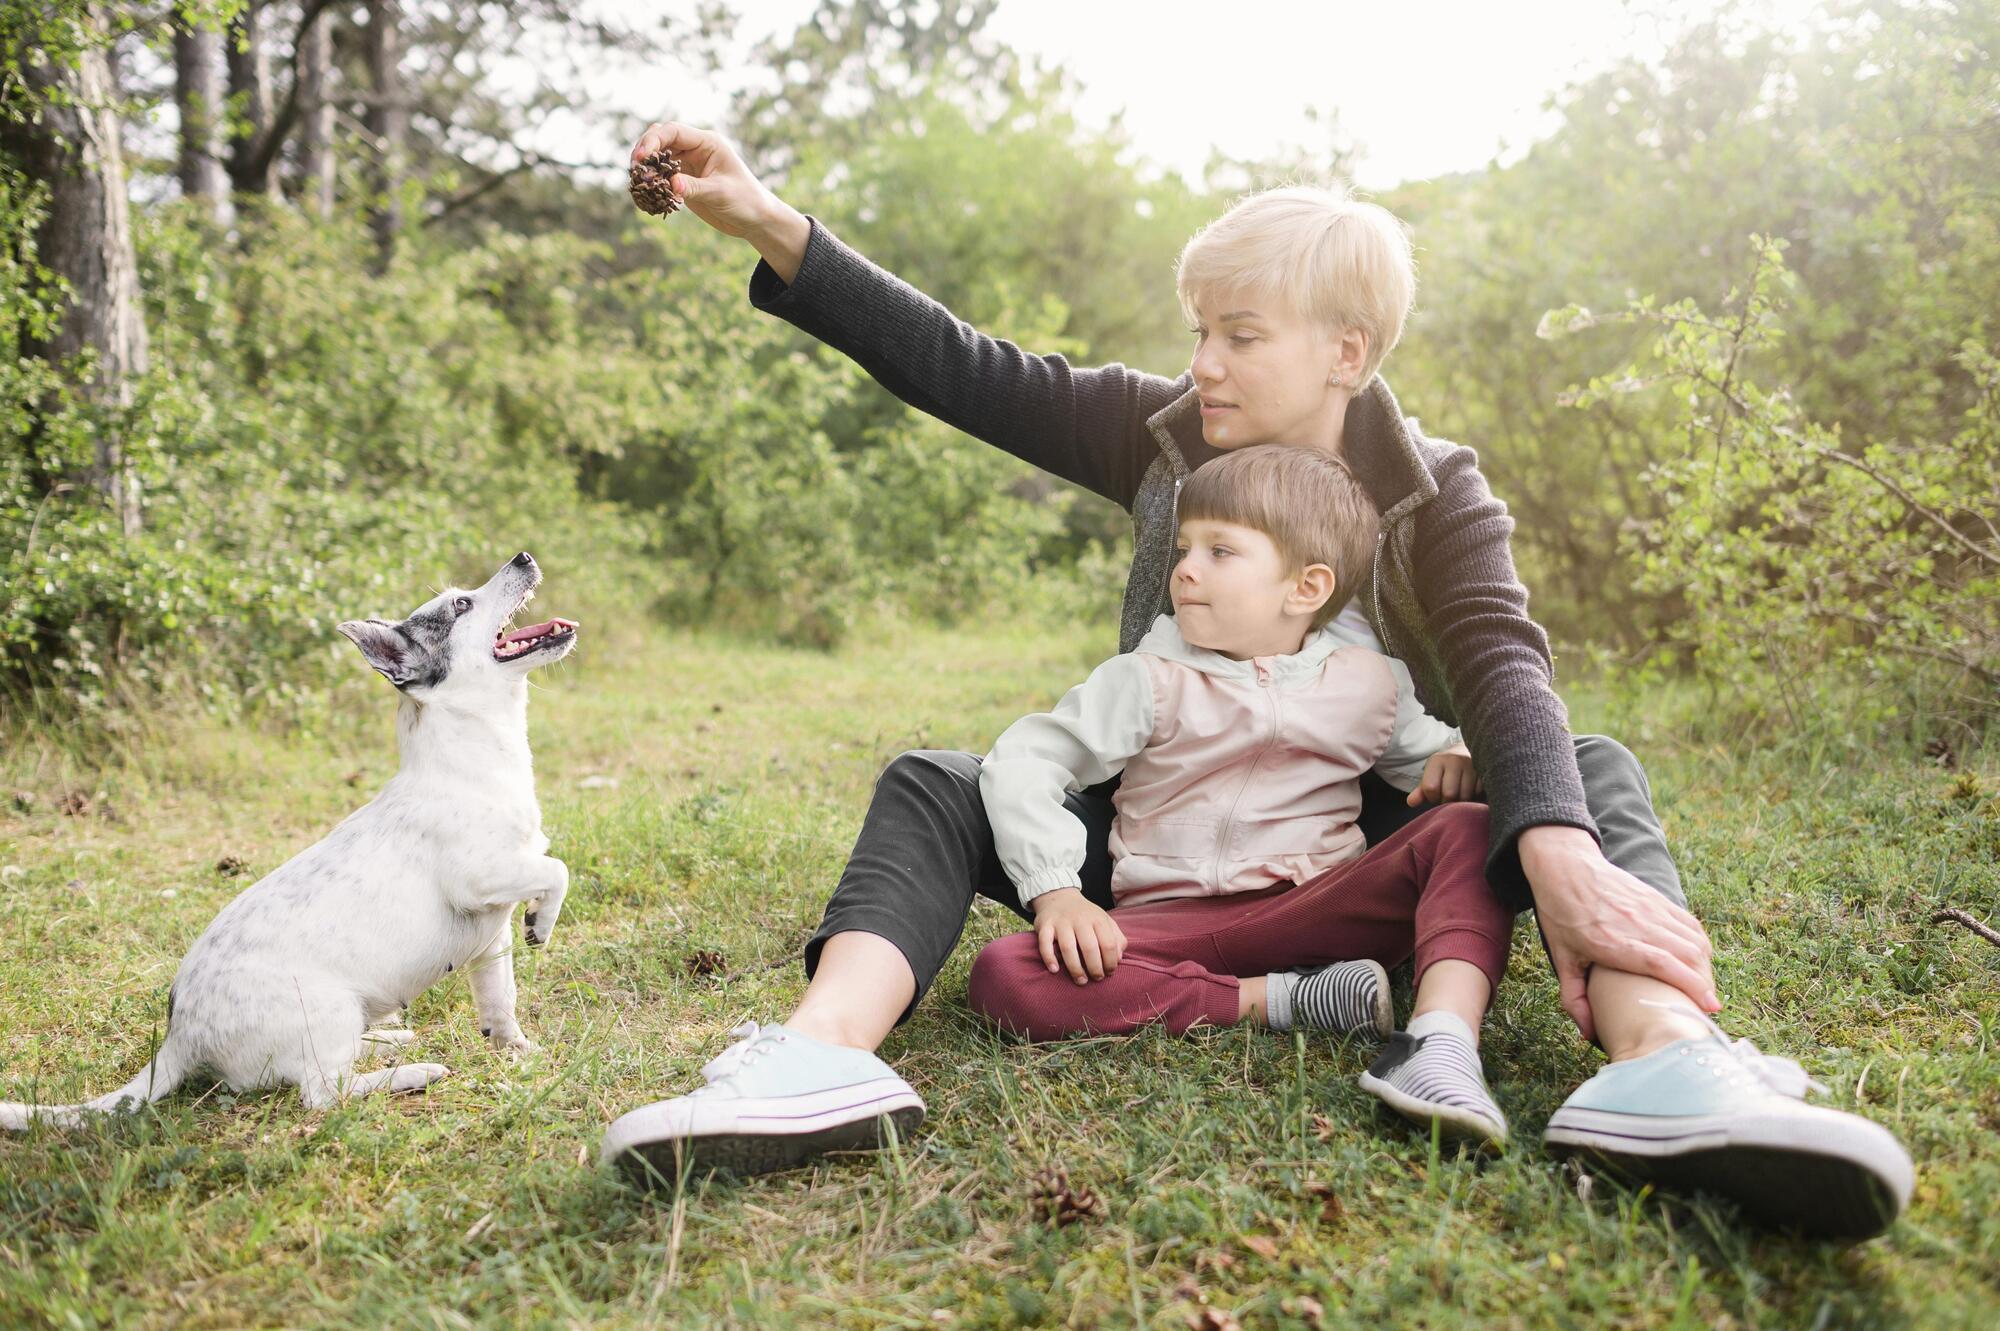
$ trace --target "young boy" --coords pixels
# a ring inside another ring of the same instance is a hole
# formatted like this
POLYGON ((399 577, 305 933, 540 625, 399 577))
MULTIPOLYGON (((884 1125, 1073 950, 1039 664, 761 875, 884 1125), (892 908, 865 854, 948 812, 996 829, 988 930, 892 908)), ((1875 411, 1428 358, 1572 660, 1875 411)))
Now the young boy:
POLYGON ((1179 1033, 1198 1023, 1379 1033, 1391 1040, 1360 1084, 1406 1116, 1492 1150, 1504 1144, 1507 1123, 1483 1081, 1476 1032, 1505 966, 1513 917, 1486 885, 1486 806, 1456 803, 1417 820, 1370 851, 1356 825, 1360 775, 1371 768, 1399 788, 1470 797, 1478 786, 1457 732, 1421 710, 1406 668, 1332 623, 1370 569, 1379 521, 1371 501, 1342 462, 1318 449, 1263 445, 1237 450, 1198 469, 1180 495, 1179 558, 1169 585, 1175 615, 1161 615, 1135 650, 1107 660, 1048 713, 1028 716, 1007 729, 981 764, 979 782, 1000 860, 1036 927, 990 944, 973 964, 970 1002, 1001 1025, 1037 1039, 1126 1031, 1156 1021, 1179 1033), (1110 846, 1115 913, 1091 904, 1080 891, 1086 832, 1063 796, 1120 775, 1110 846), (1393 1033, 1385 965, 1416 955, 1416 1011, 1407 1031, 1393 1033))

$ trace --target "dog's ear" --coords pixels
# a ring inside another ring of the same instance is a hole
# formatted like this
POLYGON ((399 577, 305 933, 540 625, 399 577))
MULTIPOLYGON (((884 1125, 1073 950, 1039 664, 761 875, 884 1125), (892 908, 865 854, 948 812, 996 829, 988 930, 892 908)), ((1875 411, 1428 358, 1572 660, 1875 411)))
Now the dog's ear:
POLYGON ((400 689, 415 677, 414 646, 395 627, 378 620, 341 622, 336 629, 354 642, 370 665, 400 689))

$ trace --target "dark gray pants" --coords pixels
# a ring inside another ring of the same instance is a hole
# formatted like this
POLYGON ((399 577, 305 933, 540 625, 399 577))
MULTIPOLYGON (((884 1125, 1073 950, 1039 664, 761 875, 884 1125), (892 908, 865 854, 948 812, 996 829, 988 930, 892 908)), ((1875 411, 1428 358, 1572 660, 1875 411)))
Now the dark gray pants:
MULTIPOLYGON (((924 996, 961 936, 975 896, 986 896, 1029 920, 999 862, 978 786, 980 756, 966 752, 925 750, 902 753, 881 774, 852 855, 804 956, 808 977, 815 971, 823 943, 836 933, 854 930, 881 935, 902 950, 917 978, 917 991, 900 1022, 924 996)), ((1588 805, 1608 859, 1681 906, 1686 903, 1643 770, 1631 752, 1612 738, 1576 736, 1576 755, 1588 805)), ((1111 909, 1109 840, 1114 782, 1066 797, 1066 807, 1083 822, 1089 834, 1081 887, 1087 899, 1111 909)), ((1358 823, 1371 846, 1427 810, 1407 807, 1404 795, 1370 773, 1362 778, 1364 801, 1358 823)), ((1509 856, 1492 868, 1495 891, 1518 910, 1533 905, 1517 863, 1509 856)))

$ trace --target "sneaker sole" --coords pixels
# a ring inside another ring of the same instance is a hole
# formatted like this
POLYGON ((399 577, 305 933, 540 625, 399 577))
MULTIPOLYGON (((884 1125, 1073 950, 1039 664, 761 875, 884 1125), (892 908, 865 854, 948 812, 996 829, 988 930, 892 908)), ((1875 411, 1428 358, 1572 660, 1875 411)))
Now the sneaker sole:
POLYGON ((601 1148, 601 1162, 613 1165, 633 1183, 644 1188, 672 1187, 682 1177, 718 1172, 750 1176, 799 1167, 826 1153, 883 1149, 892 1139, 906 1142, 925 1119, 924 1105, 914 1092, 905 1089, 858 1106, 801 1116, 779 1114, 737 1115, 734 1123, 708 1132, 680 1135, 648 1124, 650 1105, 614 1121, 601 1148))
POLYGON ((1914 1187, 1914 1167, 1894 1136, 1878 1125, 1849 1114, 1803 1107, 1799 1113, 1770 1115, 1718 1115, 1666 1118, 1564 1108, 1552 1116, 1543 1140, 1556 1152, 1590 1157, 1607 1173, 1632 1181, 1707 1192, 1732 1200, 1743 1212, 1770 1227, 1817 1237, 1858 1241, 1882 1233, 1903 1210, 1914 1187))
POLYGON ((1496 1135, 1492 1124, 1477 1116, 1448 1106, 1440 1106, 1410 1095, 1364 1071, 1359 1078, 1360 1086, 1410 1121, 1427 1129, 1435 1122, 1443 1142, 1472 1145, 1489 1154, 1498 1154, 1503 1150, 1507 1139, 1504 1128, 1496 1135))

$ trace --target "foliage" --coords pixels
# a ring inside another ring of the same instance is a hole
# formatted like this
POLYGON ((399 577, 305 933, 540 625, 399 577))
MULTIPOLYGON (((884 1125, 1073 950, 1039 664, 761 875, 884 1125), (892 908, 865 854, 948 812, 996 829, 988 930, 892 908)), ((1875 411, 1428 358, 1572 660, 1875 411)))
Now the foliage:
POLYGON ((1652 466, 1644 479, 1659 503, 1658 516, 1627 529, 1627 546, 1640 570, 1639 591, 1674 599, 1682 608, 1672 634, 1704 669, 1750 695, 1783 703, 1796 724, 1817 672, 1833 663, 1876 676, 1906 668, 1905 660, 1941 664, 1972 687, 1961 701, 1976 714, 2000 702, 2000 405, 2000 358, 1969 341, 1959 361, 1978 390, 1954 434, 1943 428, 1875 438, 1813 420, 1791 388, 1761 384, 1754 371, 1780 341, 1780 318, 1795 279, 1783 262, 1784 241, 1753 236, 1754 269, 1746 288, 1729 296, 1726 315, 1707 316, 1692 302, 1634 301, 1621 315, 1595 316, 1577 307, 1550 312, 1542 326, 1554 335, 1613 324, 1652 330, 1655 336, 1646 359, 1594 379, 1566 400, 1594 409, 1638 392, 1674 402, 1679 449, 1652 466))
MULTIPOLYGON (((483 578, 505 554, 547 535, 605 521, 579 506, 567 459, 589 443, 575 435, 605 410, 602 388, 582 375, 540 383, 537 414, 511 410, 516 391, 580 353, 578 330, 502 308, 506 264, 529 261, 551 283, 588 260, 573 243, 500 244, 409 262, 378 279, 365 277, 365 237, 275 208, 243 223, 241 252, 231 253, 189 212, 175 208, 141 217, 139 244, 155 356, 121 428, 148 498, 144 532, 128 538, 88 491, 49 483, 87 455, 92 431, 110 427, 109 409, 86 408, 63 394, 37 396, 45 371, 13 358, 0 418, 12 443, 0 475, 0 549, 5 551, 7 597, 0 604, 0 680, 10 692, 48 691, 90 708, 126 689, 182 684, 217 702, 273 694, 296 701, 348 663, 328 650, 333 622, 359 614, 409 610, 447 562, 460 579, 483 578), (387 601, 356 605, 361 590, 387 601)), ((619 524, 612 521, 600 545, 617 549, 619 524)))
POLYGON ((1556 100, 1562 124, 1512 165, 1403 188, 1384 200, 1415 224, 1422 268, 1418 315, 1386 371, 1404 403, 1435 432, 1479 447, 1484 469, 1519 521, 1514 540, 1540 615, 1566 643, 1601 642, 1632 653, 1670 631, 1684 609, 1671 589, 1633 595, 1640 571, 1623 535, 1629 524, 1673 519, 1666 495, 1643 484, 1647 468, 1679 451, 1679 426, 1664 396, 1624 395, 1583 414, 1563 409, 1559 394, 1615 358, 1639 354, 1647 330, 1606 331, 1587 346, 1529 338, 1541 311, 1571 303, 1612 310, 1641 295, 1715 308, 1752 259, 1746 236, 1783 238, 1795 277, 1786 337, 1759 355, 1808 416, 1870 439, 1927 434, 1972 406, 1981 390, 1960 353, 1967 341, 1994 346, 1991 297, 2000 279, 2000 120, 1993 116, 1991 70, 2000 58, 2000 9, 1986 3, 1842 3, 1813 26, 1772 32, 1738 9, 1683 32, 1659 62, 1630 61, 1579 83, 1556 100))

